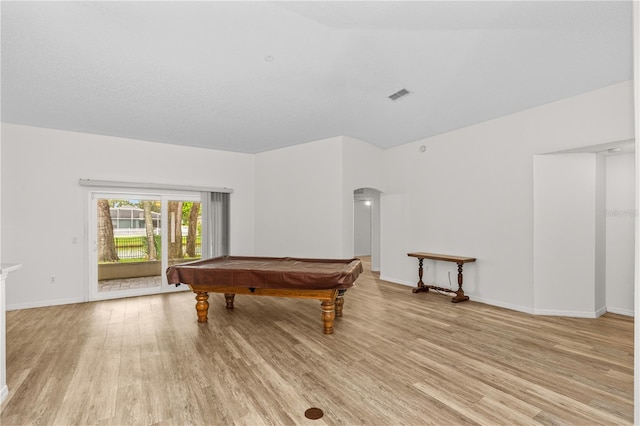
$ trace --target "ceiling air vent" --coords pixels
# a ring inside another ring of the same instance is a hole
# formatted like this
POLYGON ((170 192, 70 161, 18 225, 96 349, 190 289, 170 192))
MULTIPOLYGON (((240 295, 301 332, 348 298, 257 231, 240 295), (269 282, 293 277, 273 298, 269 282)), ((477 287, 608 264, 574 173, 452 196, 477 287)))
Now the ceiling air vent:
POLYGON ((407 90, 405 89, 401 89, 401 90, 387 97, 392 100, 395 101, 411 93, 407 90))

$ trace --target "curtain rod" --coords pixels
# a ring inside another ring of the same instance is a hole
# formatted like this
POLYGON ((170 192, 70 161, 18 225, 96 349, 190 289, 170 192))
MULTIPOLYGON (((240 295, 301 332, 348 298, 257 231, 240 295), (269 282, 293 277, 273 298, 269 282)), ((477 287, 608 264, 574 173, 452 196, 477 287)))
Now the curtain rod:
POLYGON ((166 184, 146 183, 130 182, 112 181, 100 180, 84 179, 80 178, 78 183, 82 186, 99 187, 135 188, 140 189, 176 190, 181 191, 214 192, 223 193, 232 193, 234 189, 228 188, 202 187, 198 186, 166 184))

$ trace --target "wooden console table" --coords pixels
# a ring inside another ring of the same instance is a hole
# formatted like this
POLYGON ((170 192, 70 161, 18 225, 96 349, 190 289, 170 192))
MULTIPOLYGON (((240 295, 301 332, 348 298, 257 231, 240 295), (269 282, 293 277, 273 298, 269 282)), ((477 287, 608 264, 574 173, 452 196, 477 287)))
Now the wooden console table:
POLYGON ((408 253, 408 256, 418 258, 419 266, 418 270, 419 280, 417 284, 417 287, 412 289, 412 293, 427 292, 431 289, 456 294, 451 301, 454 303, 469 300, 469 297, 465 295, 462 287, 463 285, 463 264, 466 263, 475 262, 477 258, 429 253, 417 252, 413 253, 408 253), (423 259, 428 259, 442 261, 455 262, 458 266, 458 289, 457 291, 433 285, 425 285, 422 279, 423 275, 423 259))

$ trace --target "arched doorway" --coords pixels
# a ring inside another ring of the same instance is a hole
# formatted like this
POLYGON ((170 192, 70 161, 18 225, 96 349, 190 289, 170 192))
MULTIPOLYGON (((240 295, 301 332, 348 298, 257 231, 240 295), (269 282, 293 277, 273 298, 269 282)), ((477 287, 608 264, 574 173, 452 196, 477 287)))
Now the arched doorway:
POLYGON ((381 191, 374 188, 359 188, 354 191, 354 256, 371 256, 371 271, 380 272, 380 197, 381 191))

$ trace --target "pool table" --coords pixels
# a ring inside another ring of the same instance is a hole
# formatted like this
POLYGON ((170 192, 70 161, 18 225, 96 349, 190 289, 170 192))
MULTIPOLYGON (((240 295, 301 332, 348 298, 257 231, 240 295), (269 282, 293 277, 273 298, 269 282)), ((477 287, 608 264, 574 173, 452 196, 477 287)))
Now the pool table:
POLYGON ((179 264, 168 267, 166 273, 169 285, 187 284, 196 295, 196 310, 199 323, 206 323, 208 319, 209 292, 224 293, 227 309, 233 309, 235 294, 317 299, 321 301, 323 329, 325 334, 332 334, 335 316, 341 316, 344 302, 343 295, 354 283, 363 270, 361 261, 355 258, 349 259, 321 259, 278 257, 223 256, 179 264))

